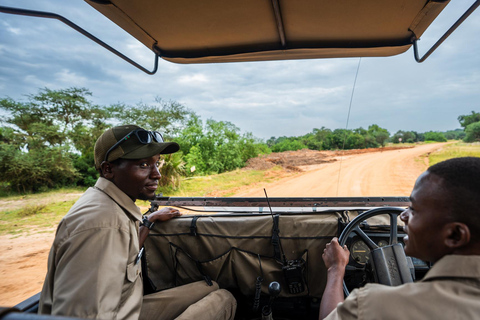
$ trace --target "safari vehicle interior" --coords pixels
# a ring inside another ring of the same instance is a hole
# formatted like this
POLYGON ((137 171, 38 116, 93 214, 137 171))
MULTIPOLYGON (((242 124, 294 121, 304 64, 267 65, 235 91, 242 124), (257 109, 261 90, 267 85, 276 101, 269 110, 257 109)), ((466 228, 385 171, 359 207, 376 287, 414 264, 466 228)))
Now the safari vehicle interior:
MULTIPOLYGON (((398 216, 409 203, 409 197, 333 198, 269 198, 265 192, 265 198, 186 198, 157 196, 151 203, 151 211, 160 206, 171 206, 188 210, 189 214, 155 226, 144 245, 146 254, 142 257, 145 293, 149 293, 200 280, 218 282, 220 287, 230 290, 238 300, 237 319, 308 319, 316 319, 326 280, 326 270, 321 256, 326 244, 335 236, 350 249, 351 255, 344 282, 345 295, 368 282, 396 285, 421 279, 430 267, 429 263, 405 256, 402 246, 403 229, 398 216)), ((174 63, 205 63, 355 57, 380 57, 401 54, 413 46, 415 59, 422 63, 480 4, 480 0, 475 2, 423 57, 418 56, 417 41, 450 1, 408 0, 403 1, 367 0, 358 2, 346 1, 319 1, 247 0, 234 3, 222 1, 85 0, 93 7, 149 48, 154 53, 155 65, 153 70, 148 70, 65 18, 52 13, 0 6, 0 12, 57 19, 69 25, 143 71, 152 74, 157 70, 159 57, 174 63)), ((1 319, 33 319, 37 309, 39 294, 15 306, 17 312, 6 312, 1 319)))

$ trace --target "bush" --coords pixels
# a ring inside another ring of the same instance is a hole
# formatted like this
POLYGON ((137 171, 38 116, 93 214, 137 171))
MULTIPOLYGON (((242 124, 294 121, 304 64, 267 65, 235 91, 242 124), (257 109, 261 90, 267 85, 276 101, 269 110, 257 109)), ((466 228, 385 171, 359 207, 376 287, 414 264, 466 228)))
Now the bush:
POLYGON ((8 183, 8 188, 20 193, 24 193, 34 191, 43 191, 49 188, 55 188, 73 184, 78 178, 78 174, 73 166, 71 159, 64 149, 60 148, 50 148, 42 150, 31 151, 27 153, 20 150, 11 145, 2 144, 0 147, 0 182, 4 183, 8 183))
POLYGON ((171 154, 163 155, 162 164, 160 170, 161 177, 158 184, 162 187, 169 186, 174 190, 180 186, 181 176, 185 174, 185 164, 183 160, 183 156, 181 152, 171 154))
POLYGON ((294 140, 286 139, 277 144, 276 144, 271 148, 273 152, 295 151, 298 150, 305 149, 307 148, 304 144, 297 140, 294 140))
POLYGON ((480 120, 479 122, 475 122, 470 124, 465 128, 465 132, 466 134, 463 140, 465 142, 471 142, 480 141, 480 120))
POLYGON ((425 137, 425 141, 431 141, 442 142, 446 142, 447 140, 443 133, 430 131, 431 132, 425 132, 424 137, 425 137))

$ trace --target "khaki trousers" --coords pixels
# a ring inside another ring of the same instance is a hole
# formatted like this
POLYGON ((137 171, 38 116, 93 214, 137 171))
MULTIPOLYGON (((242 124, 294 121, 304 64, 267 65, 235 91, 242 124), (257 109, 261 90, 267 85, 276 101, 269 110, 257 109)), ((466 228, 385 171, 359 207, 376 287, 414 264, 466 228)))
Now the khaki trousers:
POLYGON ((139 320, 171 320, 175 319, 180 320, 233 320, 235 315, 236 307, 236 301, 232 294, 226 290, 219 289, 218 284, 214 282, 212 286, 208 286, 204 281, 200 281, 144 296, 139 320))

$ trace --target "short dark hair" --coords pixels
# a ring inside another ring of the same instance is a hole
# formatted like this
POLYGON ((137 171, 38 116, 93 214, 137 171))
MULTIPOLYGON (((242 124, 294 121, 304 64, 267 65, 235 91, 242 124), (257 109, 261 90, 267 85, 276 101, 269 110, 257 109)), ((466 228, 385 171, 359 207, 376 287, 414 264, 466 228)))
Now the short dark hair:
POLYGON ((480 157, 462 157, 447 160, 436 164, 428 168, 428 172, 437 176, 443 179, 443 187, 447 192, 449 199, 447 199, 449 204, 452 216, 459 222, 467 224, 471 231, 472 240, 480 240, 480 157))

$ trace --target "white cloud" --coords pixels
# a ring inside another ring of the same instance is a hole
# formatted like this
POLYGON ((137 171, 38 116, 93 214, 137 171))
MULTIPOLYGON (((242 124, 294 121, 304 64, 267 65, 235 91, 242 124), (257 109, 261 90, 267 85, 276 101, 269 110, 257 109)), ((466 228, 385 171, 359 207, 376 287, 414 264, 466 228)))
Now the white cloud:
POLYGON ((204 74, 191 74, 193 75, 188 75, 180 76, 177 81, 180 84, 186 85, 197 86, 202 85, 209 82, 209 81, 208 77, 204 74))
POLYGON ((59 72, 55 73, 55 78, 58 83, 62 83, 69 87, 85 87, 88 83, 88 79, 79 75, 75 72, 68 69, 63 69, 59 72))
MULTIPOLYGON (((259 137, 300 135, 323 126, 332 129, 345 127, 347 115, 359 58, 189 65, 172 63, 160 60, 157 74, 150 77, 60 22, 45 19, 2 14, 0 33, 0 97, 7 96, 20 99, 23 94, 34 93, 44 87, 55 89, 77 86, 91 89, 94 103, 106 105, 121 102, 128 104, 153 103, 156 96, 169 100, 176 100, 195 111, 204 119, 210 118, 232 122, 243 131, 248 131, 259 137)), ((479 20, 479 9, 425 62, 420 65, 414 61, 412 49, 399 56, 384 58, 362 58, 353 100, 349 127, 354 128, 375 123, 393 132, 400 129, 421 131, 455 129, 458 125, 457 116, 479 108, 480 59, 479 20)), ((85 3, 59 0, 42 1, 24 0, 22 6, 30 9, 56 12, 72 20, 149 70, 153 68, 153 53, 143 45, 85 3)), ((457 2, 449 4, 442 14, 448 18, 444 23, 440 21, 423 35, 419 52, 425 52, 461 13, 465 1, 460 1, 462 9, 456 10, 457 2)), ((4 0, 4 5, 18 6, 18 0, 4 0)))

